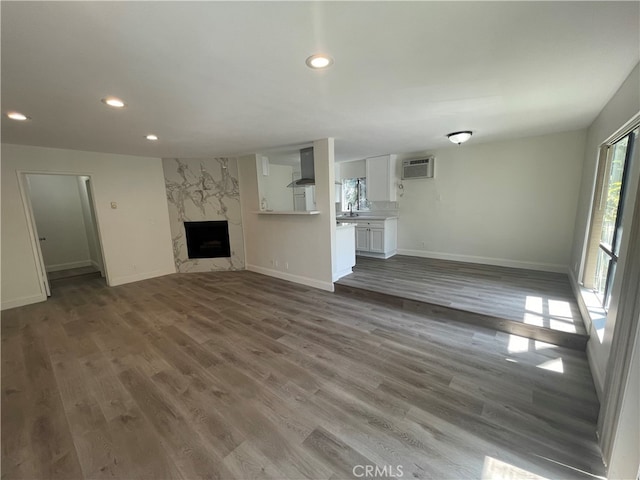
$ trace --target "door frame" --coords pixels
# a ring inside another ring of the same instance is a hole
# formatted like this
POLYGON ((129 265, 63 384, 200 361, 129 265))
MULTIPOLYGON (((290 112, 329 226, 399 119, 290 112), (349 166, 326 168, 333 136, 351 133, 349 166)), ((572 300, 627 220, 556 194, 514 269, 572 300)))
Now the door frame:
POLYGON ((101 224, 97 208, 95 202, 95 184, 92 173, 78 172, 69 172, 33 170, 17 170, 18 184, 21 199, 27 223, 27 227, 29 235, 37 273, 39 278, 39 282, 41 293, 47 299, 51 294, 48 281, 48 278, 40 245, 35 218, 33 211, 29 189, 27 175, 60 175, 78 177, 88 177, 92 186, 92 194, 89 199, 92 208, 95 214, 94 218, 98 235, 99 248, 101 253, 105 279, 108 286, 110 285, 110 280, 107 265, 107 261, 103 245, 101 224))

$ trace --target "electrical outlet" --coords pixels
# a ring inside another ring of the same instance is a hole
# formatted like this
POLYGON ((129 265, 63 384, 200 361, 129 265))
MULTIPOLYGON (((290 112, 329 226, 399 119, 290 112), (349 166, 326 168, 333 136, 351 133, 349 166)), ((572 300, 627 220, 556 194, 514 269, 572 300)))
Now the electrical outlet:
POLYGON ((274 265, 276 268, 280 265, 279 264, 278 260, 276 260, 274 261, 274 265))
POLYGON ((422 241, 421 243, 421 247, 424 248, 426 247, 426 242, 422 241))
POLYGON ((285 270, 287 271, 289 270, 289 266, 288 262, 285 262, 285 270))

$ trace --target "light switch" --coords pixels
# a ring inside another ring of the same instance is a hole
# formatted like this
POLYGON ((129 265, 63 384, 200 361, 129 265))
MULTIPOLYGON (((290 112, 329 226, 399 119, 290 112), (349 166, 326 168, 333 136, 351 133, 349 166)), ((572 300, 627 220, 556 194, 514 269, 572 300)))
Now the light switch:
POLYGON ((113 209, 117 209, 117 203, 115 202, 111 202, 111 208, 113 209))

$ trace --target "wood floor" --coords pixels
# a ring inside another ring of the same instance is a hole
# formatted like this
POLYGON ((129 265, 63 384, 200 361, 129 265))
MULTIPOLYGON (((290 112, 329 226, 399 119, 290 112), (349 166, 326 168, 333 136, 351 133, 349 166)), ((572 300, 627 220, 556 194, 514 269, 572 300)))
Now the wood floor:
POLYGON ((105 478, 115 479, 214 478, 334 479, 355 477, 376 465, 381 478, 453 478, 593 478, 604 474, 594 432, 598 405, 584 353, 438 318, 429 318, 245 272, 178 274, 111 288, 100 279, 60 283, 48 302, 5 311, 2 315, 2 479, 105 478))
POLYGON ((409 299, 420 303, 480 314, 478 321, 486 320, 483 325, 564 345, 574 345, 584 349, 588 336, 567 276, 563 274, 398 255, 386 260, 358 256, 353 273, 339 280, 338 287, 349 287, 342 290, 354 293, 372 292, 392 297, 409 299), (510 322, 501 322, 502 318, 510 322), (535 332, 543 332, 536 336, 535 332))

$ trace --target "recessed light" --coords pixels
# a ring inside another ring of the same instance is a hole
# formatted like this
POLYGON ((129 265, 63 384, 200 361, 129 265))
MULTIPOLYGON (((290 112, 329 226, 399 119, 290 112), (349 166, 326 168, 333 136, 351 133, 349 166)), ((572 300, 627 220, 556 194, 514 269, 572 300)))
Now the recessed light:
POLYGON ((146 135, 145 139, 152 141, 156 141, 158 140, 158 136, 153 134, 146 135))
POLYGON ((106 97, 100 100, 102 101, 102 102, 109 106, 116 108, 122 108, 126 107, 126 103, 122 100, 116 97, 106 97))
POLYGON ((30 119, 31 118, 19 112, 8 112, 6 115, 8 118, 19 121, 25 121, 30 119))
POLYGON ((454 132, 447 135, 447 136, 451 142, 458 144, 458 145, 467 141, 471 138, 473 132, 469 131, 460 131, 458 132, 454 132))
POLYGON ((321 69, 329 67, 333 64, 333 59, 327 55, 321 54, 317 54, 311 56, 306 59, 306 63, 310 68, 315 69, 321 69))

